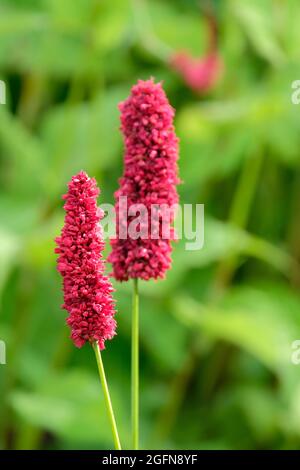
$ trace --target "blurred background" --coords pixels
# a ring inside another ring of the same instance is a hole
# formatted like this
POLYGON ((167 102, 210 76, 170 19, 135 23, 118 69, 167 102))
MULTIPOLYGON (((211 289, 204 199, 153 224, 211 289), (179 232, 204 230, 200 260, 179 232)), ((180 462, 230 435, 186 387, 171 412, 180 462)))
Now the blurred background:
MULTIPOLYGON (((61 280, 56 270, 53 239, 61 230, 64 215, 61 198, 72 175, 83 169, 96 178, 103 192, 98 203, 111 203, 122 171, 122 140, 119 130, 118 102, 126 98, 137 78, 162 80, 171 103, 176 109, 176 129, 180 139, 181 203, 205 203, 205 245, 201 251, 185 251, 183 239, 174 246, 173 265, 165 281, 141 283, 141 439, 143 448, 200 449, 300 449, 300 367, 292 363, 292 342, 300 338, 300 106, 291 103, 292 82, 300 78, 300 4, 298 0, 230 0, 226 1, 148 0, 0 0, 0 79, 6 82, 6 104, 0 107, 0 339, 6 342, 6 365, 0 365, 0 445, 2 449, 108 449, 113 445, 91 347, 76 349, 69 340, 62 303, 61 280)), ((123 445, 130 448, 130 347, 131 283, 117 284, 118 336, 108 344, 103 355, 123 445)))

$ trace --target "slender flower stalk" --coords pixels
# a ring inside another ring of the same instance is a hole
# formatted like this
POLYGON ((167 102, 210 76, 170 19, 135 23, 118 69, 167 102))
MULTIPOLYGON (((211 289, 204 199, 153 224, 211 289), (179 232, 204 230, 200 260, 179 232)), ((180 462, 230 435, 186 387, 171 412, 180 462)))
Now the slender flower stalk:
POLYGON ((116 328, 114 300, 112 296, 113 288, 109 278, 104 274, 105 266, 102 253, 104 246, 103 236, 100 221, 103 217, 103 211, 97 207, 97 197, 100 192, 94 179, 89 178, 86 173, 82 172, 74 176, 68 186, 68 192, 62 197, 65 201, 64 208, 66 212, 65 221, 60 237, 55 238, 57 246, 55 251, 58 255, 57 268, 63 278, 64 303, 62 307, 68 311, 67 323, 71 330, 71 338, 76 346, 80 348, 88 341, 93 347, 95 352, 106 405, 116 448, 121 448, 100 352, 105 348, 105 341, 114 337, 116 328))
POLYGON ((109 259, 113 266, 113 273, 115 278, 120 281, 133 280, 132 339, 132 442, 134 450, 139 447, 139 312, 138 279, 146 280, 164 278, 167 270, 171 267, 171 243, 176 237, 172 225, 174 218, 174 213, 172 209, 178 202, 178 196, 176 186, 179 182, 177 165, 178 153, 178 139, 175 133, 173 122, 174 110, 170 105, 160 83, 156 84, 152 80, 140 81, 132 88, 130 96, 120 105, 121 117, 121 130, 124 136, 125 150, 124 163, 124 172, 120 182, 120 188, 115 192, 116 206, 116 237, 111 240, 112 250, 109 259), (137 205, 142 205, 146 210, 146 214, 139 226, 144 229, 142 236, 132 237, 129 230, 133 217, 122 208, 121 201, 125 198, 129 209, 137 205), (153 208, 155 215, 156 230, 153 230, 153 208), (167 208, 166 212, 160 210, 155 213, 156 207, 167 208), (127 237, 120 236, 125 226, 127 237))
POLYGON ((121 450, 121 446, 113 410, 109 391, 102 359, 101 352, 98 342, 94 342, 92 345, 95 353, 99 374, 100 379, 103 390, 106 407, 111 426, 113 437, 115 448, 117 450, 121 450))
POLYGON ((132 348, 131 359, 132 363, 131 370, 132 377, 131 381, 132 391, 131 397, 132 401, 131 407, 132 419, 132 435, 133 449, 139 449, 139 304, 138 283, 138 279, 134 279, 132 312, 132 348))

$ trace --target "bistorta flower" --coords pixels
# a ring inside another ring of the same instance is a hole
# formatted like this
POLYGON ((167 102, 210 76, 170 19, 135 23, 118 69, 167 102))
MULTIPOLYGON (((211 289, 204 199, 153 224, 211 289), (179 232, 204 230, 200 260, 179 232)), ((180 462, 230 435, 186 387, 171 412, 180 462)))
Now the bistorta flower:
POLYGON ((115 311, 112 293, 113 289, 110 280, 104 273, 105 267, 102 252, 104 248, 103 236, 100 221, 103 217, 103 211, 97 207, 97 197, 99 193, 95 179, 89 177, 83 170, 73 177, 68 186, 68 192, 62 197, 65 201, 64 208, 66 212, 64 226, 60 236, 55 239, 57 247, 54 251, 58 254, 57 269, 63 278, 64 303, 62 307, 68 311, 67 323, 71 329, 71 337, 76 347, 81 347, 88 341, 92 343, 98 342, 100 349, 104 349, 104 344, 107 339, 111 339, 115 334, 116 322, 114 318, 115 311))
POLYGON ((174 112, 160 83, 156 83, 151 79, 146 81, 139 80, 137 84, 133 86, 129 97, 119 105, 121 113, 121 130, 124 136, 125 151, 123 175, 119 181, 121 187, 115 192, 116 208, 116 237, 111 240, 112 251, 108 259, 112 264, 114 277, 120 281, 126 281, 131 278, 145 280, 163 278, 171 263, 171 241, 176 238, 172 224, 175 212, 171 210, 169 221, 163 220, 163 213, 158 222, 157 236, 153 237, 151 231, 151 210, 156 206, 174 207, 178 202, 178 197, 176 186, 179 182, 177 165, 178 153, 178 139, 175 133, 173 122, 174 112), (120 200, 127 197, 127 207, 138 204, 146 208, 147 212, 147 237, 132 238, 129 233, 126 238, 120 237, 120 227, 128 227, 132 221, 132 217, 122 210, 120 200), (169 235, 162 234, 162 223, 169 225, 169 235))

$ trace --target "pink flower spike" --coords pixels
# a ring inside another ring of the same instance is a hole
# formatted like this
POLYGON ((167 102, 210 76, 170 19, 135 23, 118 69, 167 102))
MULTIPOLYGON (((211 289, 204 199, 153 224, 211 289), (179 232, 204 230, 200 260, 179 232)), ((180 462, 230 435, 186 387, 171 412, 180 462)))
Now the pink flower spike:
POLYGON ((151 230, 151 213, 153 206, 157 205, 171 208, 178 203, 178 196, 176 186, 179 182, 177 165, 178 153, 178 139, 175 133, 173 122, 174 112, 160 83, 155 84, 152 79, 145 81, 140 80, 132 88, 130 96, 120 104, 121 118, 121 130, 124 136, 125 151, 124 162, 124 172, 119 182, 121 187, 115 192, 116 222, 116 238, 111 240, 112 251, 108 259, 112 263, 114 277, 120 281, 126 281, 131 278, 147 280, 151 279, 164 278, 166 271, 171 267, 171 241, 175 239, 174 230, 171 226, 174 218, 174 213, 167 223, 169 230, 169 236, 162 236, 162 225, 167 226, 163 217, 159 217, 158 228, 155 238, 151 230), (128 209, 135 204, 142 204, 147 210, 147 237, 131 238, 128 228, 133 218, 121 209, 121 198, 126 197, 128 209), (122 237, 120 233, 120 227, 127 229, 127 237, 122 237))
POLYGON ((74 176, 68 186, 68 192, 62 197, 65 201, 64 208, 66 212, 64 226, 60 236, 55 239, 57 246, 54 252, 58 254, 57 269, 63 277, 64 307, 69 314, 67 323, 71 329, 71 337, 75 345, 80 348, 87 342, 98 342, 100 349, 104 349, 104 344, 107 339, 111 339, 115 334, 116 322, 114 318, 115 312, 114 301, 112 297, 113 288, 109 279, 104 273, 105 266, 102 254, 104 243, 100 221, 103 217, 103 211, 97 207, 97 197, 99 193, 95 179, 89 177, 85 172, 81 171, 78 175, 74 176))

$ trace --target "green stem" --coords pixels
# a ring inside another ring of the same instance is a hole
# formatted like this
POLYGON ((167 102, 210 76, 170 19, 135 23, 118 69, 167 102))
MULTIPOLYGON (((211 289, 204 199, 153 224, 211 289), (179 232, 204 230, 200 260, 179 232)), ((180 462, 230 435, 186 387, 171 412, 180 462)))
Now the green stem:
POLYGON ((98 342, 94 342, 92 345, 95 353, 99 374, 103 390, 106 407, 112 430, 113 438, 116 451, 117 450, 121 450, 121 446, 120 442, 116 423, 112 406, 111 400, 107 383, 103 364, 100 350, 98 342))
POLYGON ((134 278, 133 291, 133 297, 132 320, 132 349, 131 364, 132 384, 131 395, 132 403, 131 401, 132 411, 132 437, 133 449, 136 450, 139 448, 139 303, 138 284, 138 280, 134 278))
MULTIPOLYGON (((254 198, 256 191, 261 169, 263 158, 262 151, 258 155, 247 158, 242 169, 230 211, 229 218, 229 222, 244 230, 248 222, 250 211, 252 207, 254 198)), ((212 286, 211 295, 211 299, 218 299, 222 293, 230 283, 239 263, 239 258, 234 254, 229 253, 227 257, 221 261, 217 269, 215 281, 212 286)))
POLYGON ((248 221, 250 212, 257 187, 258 179, 260 175, 261 168, 263 161, 263 156, 261 150, 257 155, 246 158, 240 177, 229 214, 229 221, 242 228, 246 226, 248 221))
MULTIPOLYGON (((299 218, 300 204, 300 171, 298 170, 295 174, 292 189, 291 196, 291 200, 292 200, 290 213, 291 213, 290 221, 288 229, 287 240, 291 255, 296 260, 300 259, 300 248, 299 244, 300 234, 300 222, 299 218)), ((291 282, 294 287, 299 288, 300 286, 300 272, 299 265, 296 261, 292 266, 290 272, 290 276, 291 282)))

